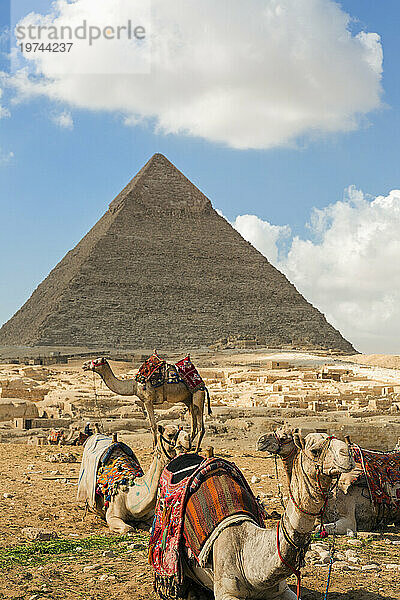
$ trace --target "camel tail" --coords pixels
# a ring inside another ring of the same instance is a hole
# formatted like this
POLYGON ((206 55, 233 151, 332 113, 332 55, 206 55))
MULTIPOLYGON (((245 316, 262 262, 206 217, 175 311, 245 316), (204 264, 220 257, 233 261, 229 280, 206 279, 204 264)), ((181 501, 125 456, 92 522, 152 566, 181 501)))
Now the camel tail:
POLYGON ((207 387, 205 387, 206 395, 207 395, 208 411, 208 415, 211 415, 212 413, 210 398, 210 395, 207 387))

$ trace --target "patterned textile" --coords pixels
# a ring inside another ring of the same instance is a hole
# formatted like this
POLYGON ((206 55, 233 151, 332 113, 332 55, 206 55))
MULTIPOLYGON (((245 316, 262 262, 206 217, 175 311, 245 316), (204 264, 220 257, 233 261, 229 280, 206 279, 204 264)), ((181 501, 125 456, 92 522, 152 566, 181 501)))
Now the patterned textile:
POLYGON ((61 430, 51 430, 51 431, 48 438, 49 443, 52 445, 58 444, 60 442, 64 439, 64 432, 61 430))
POLYGON ((165 365, 165 361, 160 358, 156 353, 147 358, 140 368, 136 376, 136 380, 140 383, 144 383, 148 381, 155 372, 156 371, 165 365))
POLYGON ((225 518, 240 513, 254 518, 260 526, 264 527, 264 522, 259 504, 250 489, 227 475, 224 470, 209 475, 200 486, 198 490, 191 495, 187 501, 183 534, 187 545, 197 559, 205 543, 217 525, 225 518), (214 510, 208 510, 211 505, 214 510))
POLYGON ((199 550, 211 532, 225 519, 235 513, 250 514, 252 519, 259 525, 264 526, 262 510, 253 495, 243 475, 234 464, 222 459, 214 458, 203 461, 191 474, 174 485, 172 482, 174 475, 166 466, 161 476, 158 499, 149 545, 149 561, 155 572, 155 591, 164 599, 181 597, 184 592, 182 553, 185 547, 190 549, 196 556, 199 550), (199 504, 204 500, 210 503, 207 508, 199 504), (199 522, 194 523, 198 516, 199 522))
POLYGON ((107 508, 112 497, 116 495, 120 487, 127 487, 133 485, 136 478, 144 475, 139 463, 133 458, 125 455, 121 455, 112 460, 107 464, 99 468, 97 476, 97 486, 96 491, 104 496, 104 506, 107 508))
POLYGON ((166 370, 166 383, 168 384, 172 383, 177 384, 175 383, 180 383, 182 380, 179 374, 175 365, 168 364, 166 370))
POLYGON ((205 384, 191 360, 189 355, 183 359, 175 364, 180 376, 190 391, 194 392, 200 389, 205 389, 205 384))
POLYGON ((165 363, 164 363, 153 372, 149 379, 149 382, 152 387, 159 387, 163 385, 165 381, 165 374, 166 370, 165 363))
POLYGON ((372 501, 375 507, 385 506, 391 509, 400 511, 400 452, 391 452, 385 453, 366 450, 354 445, 352 449, 354 459, 356 463, 361 464, 366 477, 372 501))

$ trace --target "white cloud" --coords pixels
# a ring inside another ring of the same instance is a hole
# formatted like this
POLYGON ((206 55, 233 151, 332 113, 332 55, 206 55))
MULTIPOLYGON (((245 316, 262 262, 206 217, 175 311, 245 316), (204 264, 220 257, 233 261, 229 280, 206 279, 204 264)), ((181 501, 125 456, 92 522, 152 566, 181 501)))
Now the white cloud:
MULTIPOLYGON (((99 43, 94 54, 87 46, 80 44, 77 52, 57 55, 57 67, 62 74, 52 76, 54 64, 47 53, 30 53, 29 66, 35 70, 35 78, 22 69, 11 81, 21 98, 42 95, 74 107, 112 111, 121 114, 128 125, 151 119, 157 131, 195 136, 237 148, 267 148, 292 143, 300 136, 352 130, 358 126, 361 117, 380 106, 382 51, 379 34, 363 32, 354 35, 349 31, 350 16, 334 0, 252 0, 248 3, 231 0, 178 0, 153 0, 153 19, 150 32, 151 54, 150 74, 134 75, 67 75, 68 72, 99 73, 99 68, 109 73, 110 64, 118 64, 126 72, 137 73, 138 55, 124 43, 114 45, 111 53, 107 42, 99 43)), ((53 4, 53 12, 44 16, 32 13, 24 21, 39 24, 75 24, 84 20, 103 22, 116 14, 122 23, 131 17, 135 0, 74 0, 60 0, 53 4)))
MULTIPOLYGON (((5 107, 0 104, 0 119, 5 118, 7 118, 11 116, 9 109, 5 107)), ((3 95, 3 91, 0 87, 0 102, 1 100, 3 95)))
MULTIPOLYGON (((248 225, 245 237, 283 271, 305 297, 321 310, 332 324, 359 349, 372 353, 381 352, 400 353, 400 217, 400 190, 392 190, 387 197, 379 196, 371 200, 354 188, 349 188, 346 199, 321 210, 314 210, 310 225, 310 239, 293 238, 287 256, 277 261, 279 241, 275 227, 255 217, 245 216, 245 221, 248 225)), ((238 217, 235 222, 240 224, 242 217, 238 217)))
POLYGON ((232 224, 235 229, 260 252, 264 255, 268 257, 268 259, 274 266, 278 266, 280 256, 282 252, 282 241, 290 236, 291 230, 289 226, 277 226, 265 221, 254 215, 247 214, 238 216, 232 224))
POLYGON ((6 151, 1 148, 0 149, 0 166, 5 166, 9 164, 13 159, 14 157, 14 153, 10 151, 6 151))
POLYGON ((52 117, 52 121, 58 126, 63 129, 67 129, 72 130, 74 126, 73 118, 72 117, 71 113, 65 111, 61 113, 53 115, 52 117))

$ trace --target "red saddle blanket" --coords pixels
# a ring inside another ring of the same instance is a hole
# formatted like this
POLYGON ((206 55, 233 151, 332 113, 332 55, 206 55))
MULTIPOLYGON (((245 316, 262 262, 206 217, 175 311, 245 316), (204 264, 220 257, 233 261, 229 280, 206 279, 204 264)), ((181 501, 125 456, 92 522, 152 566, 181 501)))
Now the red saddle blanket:
POLYGON ((141 383, 144 383, 149 380, 152 375, 165 364, 165 360, 162 359, 155 353, 150 356, 150 357, 146 359, 139 369, 138 373, 136 375, 136 380, 141 383))
POLYGON ((355 462, 361 465, 365 474, 372 500, 375 505, 385 505, 392 509, 400 510, 400 452, 390 452, 386 453, 367 450, 362 449, 358 446, 353 446, 352 451, 355 462))
POLYGON ((205 388, 205 384, 203 380, 195 367, 192 362, 189 355, 183 359, 175 364, 176 367, 180 376, 188 388, 192 392, 196 391, 199 389, 205 388))
POLYGON ((263 511, 241 472, 234 464, 222 459, 212 458, 202 462, 187 476, 175 483, 177 477, 171 469, 174 461, 164 469, 160 481, 159 493, 149 545, 149 561, 155 572, 155 590, 162 599, 177 598, 183 593, 184 587, 182 559, 188 553, 197 559, 215 530, 222 531, 224 520, 237 514, 237 521, 249 519, 264 528, 263 511))

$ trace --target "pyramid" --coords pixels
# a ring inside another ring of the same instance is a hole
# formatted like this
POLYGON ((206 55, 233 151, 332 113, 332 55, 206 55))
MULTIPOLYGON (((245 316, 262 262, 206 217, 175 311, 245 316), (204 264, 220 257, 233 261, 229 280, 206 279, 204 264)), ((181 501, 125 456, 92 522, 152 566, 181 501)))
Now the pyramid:
POLYGON ((71 346, 178 349, 208 345, 227 337, 254 339, 271 347, 304 344, 314 347, 354 352, 352 345, 326 321, 325 316, 304 299, 295 287, 213 209, 210 201, 172 164, 161 154, 155 154, 112 202, 107 211, 75 248, 68 252, 22 307, 0 330, 0 345, 71 346))

